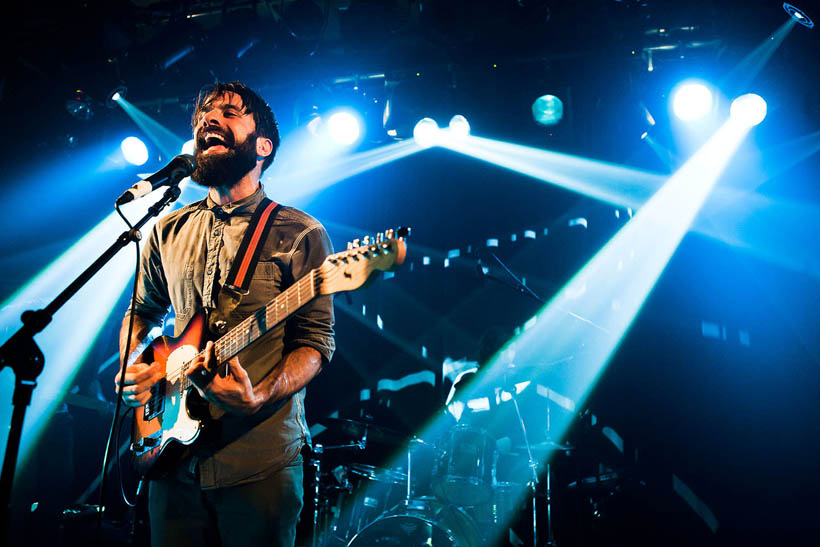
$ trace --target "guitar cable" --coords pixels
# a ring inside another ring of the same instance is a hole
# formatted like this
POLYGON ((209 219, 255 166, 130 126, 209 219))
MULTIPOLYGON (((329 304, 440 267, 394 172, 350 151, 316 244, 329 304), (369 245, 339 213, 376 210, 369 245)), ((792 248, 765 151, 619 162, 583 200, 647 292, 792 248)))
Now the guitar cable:
MULTIPOLYGON (((96 542, 98 546, 102 545, 102 524, 105 507, 104 502, 107 484, 107 474, 113 441, 119 439, 121 426, 130 409, 130 407, 120 418, 120 412, 122 407, 125 370, 125 364, 123 360, 127 361, 129 355, 126 351, 125 358, 121 357, 119 376, 119 383, 117 391, 117 401, 108 436, 104 453, 97 512, 96 535, 96 542)), ((140 269, 140 251, 139 242, 135 238, 136 259, 135 272, 130 307, 132 311, 135 307, 140 269)), ((124 501, 131 508, 135 507, 136 500, 132 504, 127 498, 122 480, 119 452, 117 449, 117 467, 121 493, 124 501)), ((126 348, 130 343, 133 332, 134 320, 133 310, 129 315, 129 323, 126 341, 126 348)), ((115 209, 131 231, 133 226, 121 211, 119 205, 115 203, 115 209)))

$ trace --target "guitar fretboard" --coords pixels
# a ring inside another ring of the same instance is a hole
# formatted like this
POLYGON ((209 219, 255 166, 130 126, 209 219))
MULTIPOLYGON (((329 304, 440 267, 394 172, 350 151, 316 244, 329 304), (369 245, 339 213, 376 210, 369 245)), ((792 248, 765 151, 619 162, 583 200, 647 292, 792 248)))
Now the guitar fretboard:
MULTIPOLYGON (((246 318, 218 340, 214 342, 217 361, 222 366, 230 359, 314 298, 318 293, 318 285, 321 275, 318 270, 314 269, 278 295, 275 299, 246 318)), ((185 364, 181 377, 181 389, 188 389, 192 384, 184 372, 189 367, 185 364)))

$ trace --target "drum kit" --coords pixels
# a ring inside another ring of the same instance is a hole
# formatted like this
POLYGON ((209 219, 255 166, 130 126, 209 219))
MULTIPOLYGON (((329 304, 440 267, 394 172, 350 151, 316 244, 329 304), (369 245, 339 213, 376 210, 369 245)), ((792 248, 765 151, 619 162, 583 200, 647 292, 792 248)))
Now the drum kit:
POLYGON ((413 436, 409 438, 392 429, 367 422, 327 417, 319 423, 350 442, 333 445, 314 444, 312 457, 309 461, 313 480, 313 547, 360 547, 373 545, 466 547, 507 544, 512 522, 522 522, 527 529, 515 543, 533 545, 553 545, 548 470, 538 462, 548 461, 546 451, 566 452, 568 447, 553 443, 523 446, 504 451, 498 448, 496 440, 479 427, 463 424, 454 425, 433 442, 413 436), (376 447, 390 445, 397 456, 388 468, 354 461, 376 447))

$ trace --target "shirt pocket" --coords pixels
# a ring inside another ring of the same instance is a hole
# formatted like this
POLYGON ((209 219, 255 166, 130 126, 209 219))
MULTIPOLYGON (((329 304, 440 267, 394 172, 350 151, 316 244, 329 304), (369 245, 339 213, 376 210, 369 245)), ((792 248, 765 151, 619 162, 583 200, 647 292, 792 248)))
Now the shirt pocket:
POLYGON ((195 292, 193 275, 194 271, 194 263, 187 263, 183 271, 180 287, 180 293, 178 298, 179 302, 179 308, 175 307, 176 322, 183 322, 188 320, 194 311, 195 292))
POLYGON ((252 312, 270 302, 281 292, 282 276, 282 271, 280 265, 274 261, 259 261, 252 276, 248 294, 243 297, 240 307, 243 312, 252 312))

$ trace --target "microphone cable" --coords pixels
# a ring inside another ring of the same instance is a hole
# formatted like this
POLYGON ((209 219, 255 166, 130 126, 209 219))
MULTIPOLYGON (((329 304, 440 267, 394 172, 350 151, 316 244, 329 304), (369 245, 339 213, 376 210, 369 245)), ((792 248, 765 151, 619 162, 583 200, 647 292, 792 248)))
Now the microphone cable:
MULTIPOLYGON (((105 510, 105 495, 107 487, 107 474, 113 441, 119 437, 118 422, 121 427, 120 412, 122 407, 125 370, 130 353, 128 349, 130 345, 134 324, 134 313, 140 269, 140 252, 139 241, 135 239, 136 258, 134 279, 130 306, 129 323, 125 345, 126 349, 125 355, 120 357, 119 383, 117 391, 117 401, 111 425, 107 439, 104 454, 97 511, 96 536, 96 544, 102 547, 102 528, 103 514, 105 510)), ((118 473, 122 497, 127 506, 132 508, 136 507, 136 498, 133 503, 128 500, 122 482, 122 476, 120 472, 119 457, 119 451, 117 450, 118 473)), ((115 203, 115 209, 131 231, 133 226, 121 211, 119 205, 115 203)), ((121 418, 125 418, 131 409, 127 409, 121 418)))

